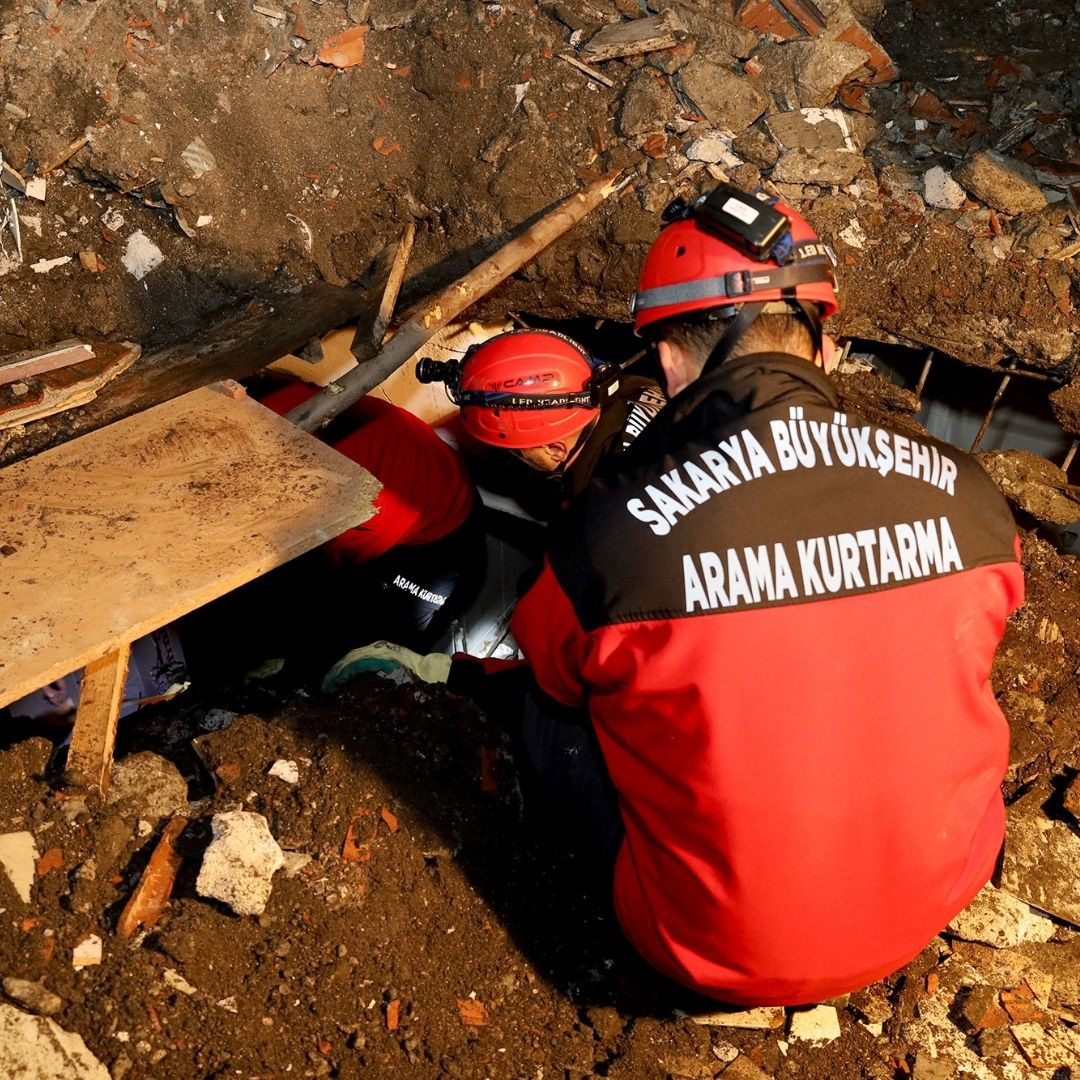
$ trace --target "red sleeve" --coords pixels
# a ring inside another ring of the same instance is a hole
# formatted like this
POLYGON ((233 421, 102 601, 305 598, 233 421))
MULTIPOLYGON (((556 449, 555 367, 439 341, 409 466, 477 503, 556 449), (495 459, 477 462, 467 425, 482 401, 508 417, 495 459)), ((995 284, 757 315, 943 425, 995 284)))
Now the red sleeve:
POLYGON ((579 622, 571 604, 546 559, 541 575, 517 605, 511 624, 511 631, 523 653, 539 686, 554 699, 568 706, 581 707, 587 703, 588 689, 582 672, 589 641, 579 622))

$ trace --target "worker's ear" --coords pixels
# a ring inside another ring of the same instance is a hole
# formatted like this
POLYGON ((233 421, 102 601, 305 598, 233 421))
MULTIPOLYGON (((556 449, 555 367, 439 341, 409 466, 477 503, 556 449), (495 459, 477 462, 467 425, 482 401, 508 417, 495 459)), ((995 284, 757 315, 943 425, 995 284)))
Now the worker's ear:
POLYGON ((687 350, 677 343, 662 338, 657 345, 660 362, 666 378, 668 398, 672 398, 680 391, 696 379, 700 372, 700 366, 687 350))
POLYGON ((823 334, 821 351, 816 361, 817 365, 823 369, 826 374, 831 374, 838 365, 841 352, 832 338, 828 334, 823 334))

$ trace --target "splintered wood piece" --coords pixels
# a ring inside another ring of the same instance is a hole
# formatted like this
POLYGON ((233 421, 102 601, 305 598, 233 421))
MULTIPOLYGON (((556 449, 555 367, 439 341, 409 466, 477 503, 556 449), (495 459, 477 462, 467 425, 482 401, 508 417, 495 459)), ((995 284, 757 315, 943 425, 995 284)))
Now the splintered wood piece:
POLYGON ((33 350, 16 353, 0 358, 0 385, 18 381, 29 377, 93 359, 95 354, 91 346, 75 340, 65 340, 45 350, 33 350))
POLYGON ((373 297, 379 295, 381 300, 358 323, 351 347, 352 354, 359 363, 375 357, 381 347, 392 317, 402 285, 415 238, 416 226, 410 222, 404 228, 398 240, 386 246, 378 257, 376 268, 368 293, 373 297))
POLYGON ((141 347, 128 343, 104 343, 96 345, 89 359, 83 357, 70 364, 32 376, 26 376, 24 381, 5 382, 0 375, 0 429, 26 424, 87 403, 93 400, 102 387, 127 370, 140 355, 141 347))
POLYGON ((203 388, 0 470, 0 591, 0 707, 31 692, 221 596, 371 517, 379 484, 366 470, 246 396, 236 400, 209 388, 203 388))
POLYGON ((426 342, 464 310, 487 294, 560 237, 622 186, 616 174, 595 181, 585 189, 563 200, 535 223, 434 297, 423 302, 415 313, 401 326, 376 357, 347 373, 336 386, 336 393, 320 393, 287 413, 286 418, 304 430, 313 431, 325 425, 406 363, 426 342))
POLYGON ((601 62, 674 47, 678 42, 673 32, 666 26, 666 15, 657 15, 603 26, 586 44, 581 51, 582 59, 592 62, 601 62))
POLYGON ((79 701, 66 767, 66 778, 69 784, 86 789, 97 789, 103 797, 107 792, 112 763, 117 723, 121 706, 130 652, 130 644, 125 643, 113 651, 86 664, 84 668, 79 701))
POLYGON ((175 848, 175 843, 188 823, 186 818, 178 816, 171 819, 166 826, 135 889, 125 905, 117 924, 117 932, 124 937, 131 937, 140 927, 150 929, 155 925, 165 904, 171 895, 182 860, 175 848))

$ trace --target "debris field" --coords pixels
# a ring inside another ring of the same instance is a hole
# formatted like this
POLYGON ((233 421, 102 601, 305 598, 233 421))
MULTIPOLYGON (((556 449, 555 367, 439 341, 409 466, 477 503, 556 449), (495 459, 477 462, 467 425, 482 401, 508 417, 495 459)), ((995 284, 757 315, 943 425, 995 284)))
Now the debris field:
MULTIPOLYGON (((349 284, 409 222, 418 227, 402 308, 450 282, 526 222, 584 184, 620 171, 631 181, 603 207, 469 312, 503 319, 509 311, 622 320, 663 206, 728 178, 746 188, 764 182, 805 214, 835 250, 843 305, 833 336, 908 346, 1019 377, 1040 376, 1066 435, 1080 435, 1076 298, 1080 253, 1080 92, 1073 55, 1080 15, 1072 2, 901 0, 675 0, 461 1, 9 0, 0 6, 0 353, 89 338, 115 341, 90 394, 138 369, 136 351, 194 341, 223 314, 312 283, 349 284)), ((1010 623, 991 678, 1012 730, 1008 840, 996 880, 910 965, 881 984, 813 1008, 731 1011, 666 984, 623 944, 599 883, 569 837, 553 836, 521 794, 509 745, 495 717, 428 685, 367 675, 336 696, 313 699, 256 684, 188 694, 124 723, 107 801, 59 785, 55 736, 7 728, 0 757, 0 1073, 105 1080, 383 1076, 531 1080, 817 1080, 1014 1080, 1080 1077, 1080 570, 1047 531, 1080 518, 1068 472, 1031 453, 993 450, 982 460, 1017 510, 1029 599, 1010 623)), ((865 372, 841 380, 847 400, 911 426, 919 395, 865 372)), ((34 373, 0 387, 0 450, 18 457, 28 396, 60 393, 34 373)))

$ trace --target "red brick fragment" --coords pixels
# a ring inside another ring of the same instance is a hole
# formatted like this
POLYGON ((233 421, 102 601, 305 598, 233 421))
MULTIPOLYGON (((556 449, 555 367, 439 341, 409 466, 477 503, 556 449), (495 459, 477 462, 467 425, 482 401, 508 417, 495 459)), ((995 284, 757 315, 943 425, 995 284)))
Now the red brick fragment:
POLYGON ((891 82, 898 77, 898 71, 886 52, 869 31, 858 22, 853 22, 836 36, 836 40, 853 45, 869 55, 865 65, 871 70, 871 77, 865 81, 872 85, 891 82))

